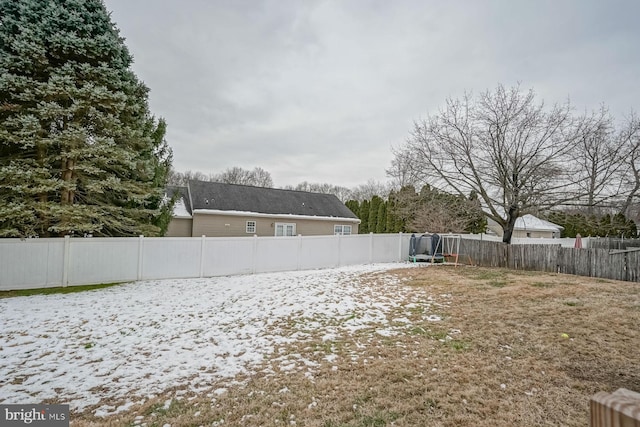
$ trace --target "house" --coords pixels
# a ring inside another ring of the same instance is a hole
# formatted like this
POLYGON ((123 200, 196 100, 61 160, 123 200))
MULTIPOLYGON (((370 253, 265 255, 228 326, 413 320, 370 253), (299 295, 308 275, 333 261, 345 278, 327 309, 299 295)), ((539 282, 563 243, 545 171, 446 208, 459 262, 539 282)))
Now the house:
POLYGON ((176 198, 173 214, 166 236, 171 237, 198 236, 275 236, 357 234, 360 219, 334 195, 317 193, 192 180, 184 187, 167 187, 167 196, 176 198))
MULTIPOLYGON (((515 223, 512 238, 560 238, 564 227, 536 217, 535 215, 527 214, 517 218, 515 223)), ((501 238, 503 235, 503 231, 501 226, 488 217, 487 229, 501 238)))

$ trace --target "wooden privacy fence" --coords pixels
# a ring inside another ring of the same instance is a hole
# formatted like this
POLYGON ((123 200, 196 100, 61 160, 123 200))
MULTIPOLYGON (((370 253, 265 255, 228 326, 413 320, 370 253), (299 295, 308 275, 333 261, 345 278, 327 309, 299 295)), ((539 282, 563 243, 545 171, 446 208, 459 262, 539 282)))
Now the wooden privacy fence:
POLYGON ((600 392, 593 396, 590 402, 590 427, 640 427, 640 393, 622 388, 612 393, 600 392))
POLYGON ((461 261, 469 260, 472 264, 488 267, 499 267, 512 269, 562 273, 584 276, 636 282, 640 281, 640 251, 621 251, 605 249, 584 249, 566 248, 559 245, 508 245, 498 242, 462 239, 460 247, 461 261))
POLYGON ((589 239, 589 248, 611 249, 615 249, 622 250, 636 247, 640 247, 640 239, 623 238, 607 237, 593 237, 589 239))

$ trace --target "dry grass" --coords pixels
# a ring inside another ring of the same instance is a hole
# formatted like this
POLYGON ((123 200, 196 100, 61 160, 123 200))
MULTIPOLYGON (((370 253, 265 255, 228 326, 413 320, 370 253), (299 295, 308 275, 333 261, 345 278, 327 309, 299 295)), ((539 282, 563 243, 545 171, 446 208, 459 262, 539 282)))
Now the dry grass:
MULTIPOLYGON (((375 332, 375 328, 361 330, 347 336, 322 337, 323 331, 311 332, 311 338, 296 345, 280 348, 260 373, 228 383, 213 385, 211 392, 196 394, 183 390, 169 390, 166 394, 110 419, 96 419, 87 414, 76 414, 71 425, 213 426, 317 426, 322 427, 363 426, 588 426, 588 400, 596 391, 610 391, 622 387, 640 391, 639 351, 640 345, 640 285, 571 276, 466 267, 439 267, 398 270, 392 274, 404 276, 406 284, 415 288, 416 300, 430 294, 439 304, 431 305, 428 313, 415 301, 405 301, 388 319, 408 318, 399 335, 385 336, 375 332), (440 322, 429 322, 424 316, 435 312, 443 317, 440 322), (283 369, 291 359, 291 369, 283 369)), ((292 331, 301 328, 298 319, 290 319, 288 326, 292 331)))

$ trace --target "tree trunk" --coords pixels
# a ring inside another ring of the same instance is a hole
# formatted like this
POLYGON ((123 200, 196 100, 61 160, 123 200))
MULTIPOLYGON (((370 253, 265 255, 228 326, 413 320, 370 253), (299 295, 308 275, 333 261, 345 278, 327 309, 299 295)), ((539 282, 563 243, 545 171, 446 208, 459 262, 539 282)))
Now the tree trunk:
MULTIPOLYGON (((74 178, 74 171, 75 161, 72 159, 67 159, 62 163, 66 166, 62 174, 62 180, 67 183, 71 183, 74 178)), ((62 190, 61 199, 61 204, 66 205, 72 205, 75 197, 75 191, 66 188, 62 190)))
MULTIPOLYGON (((41 205, 40 218, 41 223, 40 226, 40 231, 39 235, 42 237, 50 237, 50 234, 48 230, 50 222, 49 217, 45 211, 48 200, 48 192, 43 192, 38 195, 38 199, 41 205)), ((37 151, 38 162, 41 167, 45 167, 45 162, 46 150, 44 146, 40 144, 37 151)))
POLYGON ((507 221, 503 226, 503 243, 510 244, 512 239, 515 223, 519 215, 518 208, 510 207, 508 212, 507 221))
POLYGON ((633 188, 629 192, 620 210, 623 215, 628 216, 630 214, 629 210, 632 204, 635 197, 637 197, 640 192, 640 170, 637 169, 634 162, 632 162, 632 167, 634 183, 633 188))

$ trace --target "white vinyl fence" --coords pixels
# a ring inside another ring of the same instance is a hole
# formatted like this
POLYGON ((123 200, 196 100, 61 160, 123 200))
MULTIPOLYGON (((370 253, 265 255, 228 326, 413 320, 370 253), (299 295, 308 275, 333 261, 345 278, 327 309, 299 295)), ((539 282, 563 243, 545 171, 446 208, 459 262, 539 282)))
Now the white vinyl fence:
POLYGON ((396 262, 408 259, 410 235, 400 233, 339 236, 254 237, 148 238, 79 238, 0 239, 0 290, 32 289, 37 288, 119 282, 152 279, 175 278, 192 278, 334 267, 381 262, 396 262))

